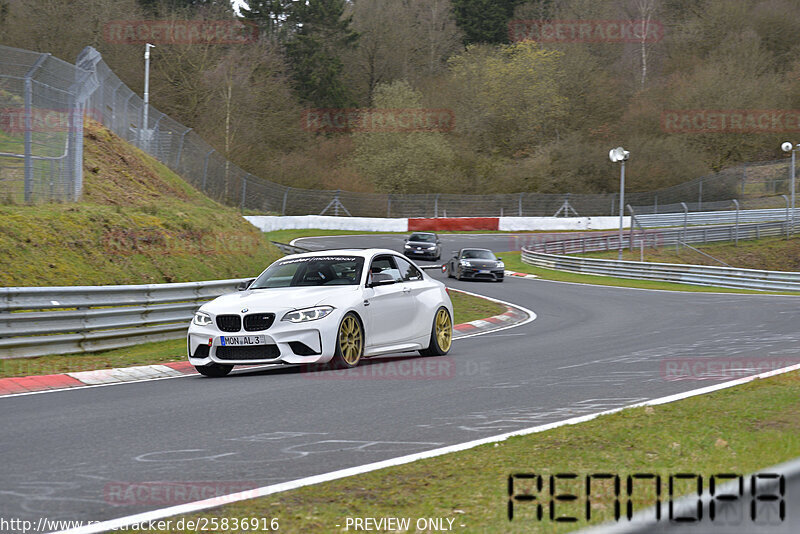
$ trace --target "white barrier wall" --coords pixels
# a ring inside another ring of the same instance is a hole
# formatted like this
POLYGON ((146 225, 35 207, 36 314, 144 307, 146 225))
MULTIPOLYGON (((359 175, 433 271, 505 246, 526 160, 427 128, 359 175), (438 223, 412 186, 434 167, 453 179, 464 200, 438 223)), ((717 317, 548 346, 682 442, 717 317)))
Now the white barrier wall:
MULTIPOLYGON (((574 230, 611 230, 619 228, 619 217, 604 217, 499 217, 499 231, 505 231, 574 230)), ((626 228, 630 228, 630 217, 624 217, 623 222, 626 228)))
POLYGON ((287 229, 317 229, 361 231, 406 232, 408 228, 408 218, 368 218, 307 215, 309 216, 244 216, 246 220, 264 232, 287 229))

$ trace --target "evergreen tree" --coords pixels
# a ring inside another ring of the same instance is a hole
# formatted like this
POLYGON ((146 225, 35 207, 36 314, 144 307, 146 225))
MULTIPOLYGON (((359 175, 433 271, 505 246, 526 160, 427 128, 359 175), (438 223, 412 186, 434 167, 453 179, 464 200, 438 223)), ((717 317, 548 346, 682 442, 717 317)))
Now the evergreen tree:
POLYGON ((339 54, 344 50, 355 46, 359 35, 349 28, 352 18, 344 16, 345 0, 309 0, 305 2, 296 2, 292 4, 287 20, 293 33, 286 45, 287 55, 291 64, 298 94, 302 99, 317 107, 330 108, 346 107, 353 104, 348 91, 341 78, 343 64, 339 54))
POLYGON ((452 0, 452 3, 456 21, 458 25, 464 33, 464 44, 485 43, 491 43, 496 44, 509 42, 509 23, 513 16, 515 7, 523 2, 521 0, 452 0))
POLYGON ((286 36, 288 28, 286 21, 292 8, 293 0, 248 0, 248 7, 240 10, 242 18, 247 21, 257 24, 263 33, 271 39, 284 40, 286 36))

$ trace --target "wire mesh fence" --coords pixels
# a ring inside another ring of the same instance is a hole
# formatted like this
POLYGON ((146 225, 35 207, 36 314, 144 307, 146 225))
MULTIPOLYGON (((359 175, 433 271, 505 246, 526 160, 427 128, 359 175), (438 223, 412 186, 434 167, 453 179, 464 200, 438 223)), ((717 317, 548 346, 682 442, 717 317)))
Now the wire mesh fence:
MULTIPOLYGON (((82 185, 82 118, 87 115, 101 122, 116 134, 155 157, 201 191, 219 202, 260 213, 287 215, 316 214, 375 217, 550 216, 586 216, 617 215, 619 208, 619 194, 553 194, 531 193, 473 195, 459 194, 407 194, 363 193, 295 188, 251 175, 219 153, 190 128, 149 106, 145 125, 144 101, 115 75, 95 49, 86 47, 73 65, 40 53, 0 46, 0 203, 78 200, 82 185)), ((659 190, 626 193, 626 200, 639 214, 680 212, 685 202, 691 211, 730 210, 731 200, 757 196, 754 208, 781 207, 780 194, 788 191, 788 163, 782 160, 736 167, 659 190)))
POLYGON ((6 203, 76 200, 80 195, 82 184, 82 169, 83 117, 88 112, 86 105, 89 96, 96 87, 96 81, 89 71, 44 54, 0 46, 0 201, 6 203))

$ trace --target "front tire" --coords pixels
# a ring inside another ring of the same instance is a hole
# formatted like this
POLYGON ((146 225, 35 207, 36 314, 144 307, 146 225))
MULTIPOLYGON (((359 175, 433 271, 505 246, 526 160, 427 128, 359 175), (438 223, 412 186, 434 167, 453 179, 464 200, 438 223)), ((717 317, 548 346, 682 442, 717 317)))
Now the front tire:
POLYGON ((223 377, 229 374, 234 367, 231 365, 226 365, 214 363, 206 365, 199 365, 194 367, 201 375, 214 378, 223 377))
POLYGON ((345 315, 340 324, 337 336, 335 354, 331 361, 331 366, 336 369, 343 369, 356 367, 359 363, 364 351, 364 333, 362 325, 355 313, 350 312, 345 315))
POLYGON ((452 345, 453 326, 449 312, 446 308, 440 307, 434 317, 429 347, 418 352, 423 356, 440 356, 448 353, 452 345))

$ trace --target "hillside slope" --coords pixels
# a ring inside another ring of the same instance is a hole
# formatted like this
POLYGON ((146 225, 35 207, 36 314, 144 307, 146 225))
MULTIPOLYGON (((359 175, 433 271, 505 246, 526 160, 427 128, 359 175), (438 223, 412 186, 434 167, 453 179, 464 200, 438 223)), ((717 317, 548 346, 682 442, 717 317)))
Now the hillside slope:
POLYGON ((214 202, 193 188, 166 167, 114 135, 101 125, 90 121, 85 127, 84 190, 82 201, 77 203, 24 206, 0 206, 0 286, 96 285, 175 282, 254 276, 280 255, 259 230, 248 223, 233 209, 214 202))

